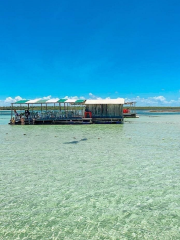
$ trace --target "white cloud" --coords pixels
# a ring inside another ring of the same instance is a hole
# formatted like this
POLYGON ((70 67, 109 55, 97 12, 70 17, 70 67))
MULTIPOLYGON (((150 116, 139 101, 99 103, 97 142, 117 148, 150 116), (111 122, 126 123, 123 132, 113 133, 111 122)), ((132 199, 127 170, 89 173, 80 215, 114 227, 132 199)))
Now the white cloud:
POLYGON ((125 98, 125 102, 132 102, 130 101, 136 102, 136 106, 179 106, 180 104, 180 98, 179 98, 175 100, 171 99, 173 100, 168 100, 163 96, 157 96, 145 98, 137 96, 137 97, 129 99, 127 98, 125 98))
POLYGON ((89 94, 90 98, 95 99, 93 98, 97 98, 96 97, 94 94, 90 93, 89 94))
POLYGON ((41 98, 43 100, 47 100, 51 99, 51 95, 41 98))
POLYGON ((23 99, 19 96, 14 97, 16 98, 8 97, 4 100, 4 103, 13 103, 17 101, 22 100, 23 99))
MULTIPOLYGON (((127 98, 125 98, 125 102, 136 102, 136 106, 176 106, 180 105, 180 98, 176 100, 169 100, 169 101, 163 96, 156 96, 145 98, 138 96, 137 97, 129 99, 127 98)), ((90 100, 91 99, 96 99, 98 100, 103 98, 97 96, 92 93, 89 93, 90 100)), ((106 99, 110 99, 110 97, 106 97, 106 99)))
POLYGON ((64 99, 71 99, 75 100, 80 99, 85 100, 85 97, 81 96, 82 97, 74 96, 65 96, 64 99))
MULTIPOLYGON (((166 97, 159 95, 161 96, 155 96, 144 98, 139 96, 132 98, 125 98, 125 102, 129 102, 133 101, 136 102, 136 106, 180 106, 180 98, 176 99, 167 100, 166 97)), ((22 97, 18 96, 17 96, 13 98, 11 97, 7 97, 7 98, 3 100, 2 98, 0 101, 0 106, 10 106, 10 104, 23 99, 22 97)), ((68 99, 83 99, 81 100, 88 99, 82 96, 81 97, 75 96, 66 96, 63 98, 68 99)), ((36 99, 38 100, 42 99, 46 100, 55 99, 53 100, 58 100, 58 98, 52 98, 50 94, 49 96, 45 96, 41 98, 36 99)), ((97 96, 92 93, 89 93, 90 100, 91 99, 102 99, 102 98, 97 96)), ((110 99, 110 97, 105 98, 108 99, 110 99)))
POLYGON ((89 93, 90 99, 95 99, 99 100, 103 98, 93 95, 95 94, 89 93))
POLYGON ((159 96, 151 98, 155 100, 155 101, 166 102, 166 98, 163 96, 159 96))
POLYGON ((81 96, 79 99, 85 100, 85 97, 81 96))
MULTIPOLYGON (((2 100, 0 100, 0 106, 10 106, 11 103, 14 103, 20 100, 23 100, 23 98, 19 96, 14 97, 16 98, 8 97, 6 99, 2 100)), ((32 99, 35 100, 39 100, 44 99, 42 100, 47 100, 51 99, 51 95, 48 95, 50 96, 46 96, 41 98, 32 99)))
POLYGON ((2 100, 0 100, 0 106, 10 106, 10 104, 23 99, 22 97, 18 96, 14 97, 16 98, 8 97, 6 99, 2 100))

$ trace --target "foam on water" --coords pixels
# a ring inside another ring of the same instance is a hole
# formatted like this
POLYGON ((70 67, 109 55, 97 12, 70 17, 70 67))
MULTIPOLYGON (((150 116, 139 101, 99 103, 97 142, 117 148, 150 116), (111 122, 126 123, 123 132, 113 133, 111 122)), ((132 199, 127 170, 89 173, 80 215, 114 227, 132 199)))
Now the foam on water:
POLYGON ((179 138, 180 134, 180 115, 169 114, 156 117, 142 116, 138 119, 127 119, 124 125, 96 125, 74 126, 10 126, 6 124, 8 118, 1 116, 0 123, 0 229, 0 239, 65 239, 69 240, 80 239, 161 239, 180 239, 180 148, 179 138))

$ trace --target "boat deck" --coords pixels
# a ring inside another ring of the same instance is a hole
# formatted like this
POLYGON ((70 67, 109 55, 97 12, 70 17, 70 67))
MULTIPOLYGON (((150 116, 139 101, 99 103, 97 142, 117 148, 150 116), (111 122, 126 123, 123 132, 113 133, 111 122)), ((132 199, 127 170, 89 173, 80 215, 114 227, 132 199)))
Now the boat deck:
POLYGON ((25 118, 21 118, 17 119, 13 122, 8 123, 10 124, 15 125, 61 125, 80 124, 119 124, 123 123, 123 118, 89 118, 79 117, 77 118, 70 118, 52 119, 45 119, 25 118))
POLYGON ((72 118, 56 119, 35 119, 29 118, 31 119, 19 119, 14 122, 15 123, 10 122, 10 124, 21 125, 48 125, 55 124, 53 125, 64 124, 91 124, 92 122, 92 118, 72 118))

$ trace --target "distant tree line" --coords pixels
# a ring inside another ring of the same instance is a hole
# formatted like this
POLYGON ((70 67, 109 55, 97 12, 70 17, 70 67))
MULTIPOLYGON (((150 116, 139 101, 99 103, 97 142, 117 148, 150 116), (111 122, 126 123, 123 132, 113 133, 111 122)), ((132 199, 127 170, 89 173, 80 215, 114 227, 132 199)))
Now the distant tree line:
MULTIPOLYGON (((160 106, 154 107, 155 106, 151 107, 152 106, 144 107, 139 107, 135 106, 137 107, 133 107, 133 109, 140 110, 167 110, 165 109, 170 110, 178 110, 180 109, 180 105, 179 107, 158 107, 160 106)), ((13 108, 14 109, 18 110, 27 109, 27 106, 20 106, 22 107, 14 105, 13 108)), ((59 106, 47 106, 47 108, 48 110, 53 109, 58 110, 60 109, 59 106)), ((0 110, 11 110, 11 106, 3 106, 5 107, 0 107, 0 110)), ((41 107, 39 106, 35 106, 34 104, 33 109, 34 110, 41 110, 41 107)), ((76 106, 72 106, 69 108, 73 109, 71 108, 78 109, 82 109, 82 107, 76 106)), ((42 109, 43 111, 46 110, 46 106, 43 106, 42 109)), ((124 108, 128 108, 131 109, 131 107, 125 106, 124 107, 124 108)), ((64 108, 62 105, 61 107, 62 111, 64 108)), ((32 109, 32 107, 29 108, 32 109)))

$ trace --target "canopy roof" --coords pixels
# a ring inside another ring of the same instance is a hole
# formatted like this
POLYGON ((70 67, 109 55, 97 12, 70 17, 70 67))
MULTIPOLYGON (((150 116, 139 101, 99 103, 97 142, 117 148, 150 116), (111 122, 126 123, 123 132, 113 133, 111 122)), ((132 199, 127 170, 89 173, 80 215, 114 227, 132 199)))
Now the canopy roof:
POLYGON ((45 100, 41 99, 43 100, 39 100, 35 103, 39 104, 42 104, 47 102, 47 100, 45 100))
POLYGON ((61 99, 55 98, 57 99, 50 99, 46 100, 42 99, 26 100, 20 100, 12 104, 46 104, 59 103, 63 103, 78 104, 76 105, 82 104, 86 101, 81 99, 76 100, 78 99, 61 99))
POLYGON ((63 103, 67 101, 67 99, 60 99, 56 102, 61 103, 63 103))
POLYGON ((43 99, 25 100, 20 100, 12 104, 44 104, 61 103, 66 103, 78 105, 83 104, 87 105, 88 104, 124 104, 124 100, 123 98, 111 99, 104 99, 92 100, 74 99, 62 99, 57 98, 53 99, 49 99, 47 100, 43 99))
POLYGON ((86 100, 85 104, 88 105, 104 104, 124 104, 124 99, 123 98, 120 98, 116 99, 106 99, 92 100, 86 100))
POLYGON ((24 104, 30 100, 20 100, 16 102, 14 103, 16 104, 24 104))

